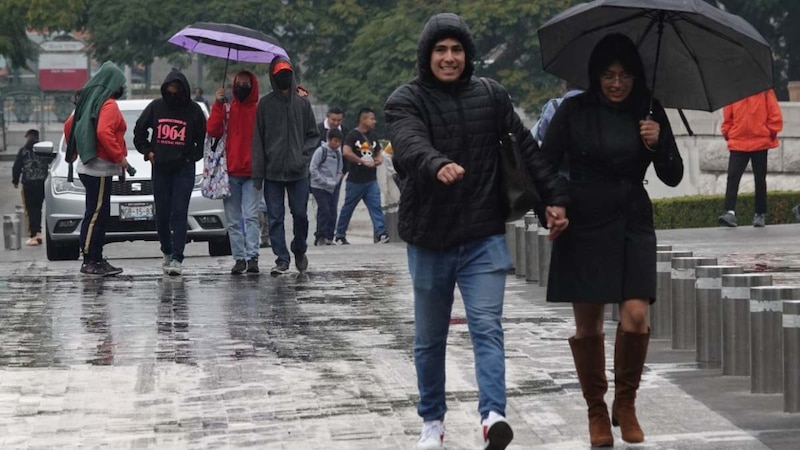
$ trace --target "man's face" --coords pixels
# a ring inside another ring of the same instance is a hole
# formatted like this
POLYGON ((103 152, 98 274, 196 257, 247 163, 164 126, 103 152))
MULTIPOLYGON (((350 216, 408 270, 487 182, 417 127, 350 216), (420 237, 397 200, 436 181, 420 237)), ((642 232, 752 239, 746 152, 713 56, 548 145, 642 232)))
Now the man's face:
POLYGON ((330 128, 337 128, 341 125, 343 118, 343 114, 338 114, 330 113, 328 114, 327 115, 328 123, 330 128))
POLYGON ((466 63, 466 55, 463 45, 455 39, 451 38, 447 38, 440 41, 435 44, 432 51, 430 66, 432 72, 435 78, 442 82, 446 83, 455 82, 460 78, 464 71, 466 63))
POLYGON ((369 112, 361 115, 360 124, 368 130, 375 129, 376 121, 374 113, 369 112))
POLYGON ((174 94, 180 92, 181 88, 180 84, 176 82, 171 82, 173 83, 168 84, 166 89, 168 93, 174 94))

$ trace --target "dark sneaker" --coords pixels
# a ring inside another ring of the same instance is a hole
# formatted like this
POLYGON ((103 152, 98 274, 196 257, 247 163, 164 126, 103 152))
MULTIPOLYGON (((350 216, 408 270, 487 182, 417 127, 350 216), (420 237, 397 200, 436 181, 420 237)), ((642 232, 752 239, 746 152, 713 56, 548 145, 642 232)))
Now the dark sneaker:
POLYGON ((92 262, 82 263, 80 270, 80 274, 81 273, 88 276, 97 277, 103 277, 107 275, 103 268, 99 264, 92 262))
POLYGON ((231 270, 231 274, 234 275, 240 275, 244 273, 247 269, 247 264, 245 260, 236 260, 234 267, 231 270))
POLYGON ((314 243, 315 246, 324 246, 329 245, 329 243, 328 239, 324 237, 319 237, 321 238, 317 238, 314 243))
POLYGON ((375 241, 375 243, 388 243, 389 241, 389 236, 386 234, 381 234, 375 241))
POLYGON ((271 269, 271 275, 280 275, 284 274, 289 271, 289 267, 288 263, 281 262, 281 263, 276 264, 276 266, 271 269))
POLYGON ((255 258, 251 258, 251 259, 247 261, 247 270, 246 268, 247 273, 250 273, 257 274, 260 272, 258 264, 258 259, 257 257, 255 258))
POLYGON ((295 255, 295 259, 296 267, 298 271, 303 272, 307 270, 308 266, 308 259, 305 253, 300 253, 295 255))
POLYGON ((755 214, 753 218, 752 226, 756 227, 765 227, 766 223, 766 221, 765 214, 755 214))
POLYGON ((182 263, 176 260, 172 260, 168 269, 168 275, 173 276, 178 276, 182 275, 182 263))
POLYGON ((104 271, 106 272, 106 276, 114 276, 119 274, 123 272, 123 269, 111 265, 108 261, 104 259, 96 264, 101 266, 104 271))
POLYGON ((730 212, 726 212, 718 217, 718 221, 719 225, 729 227, 737 227, 736 216, 730 212))
POLYGON ((336 237, 334 241, 336 244, 341 245, 350 245, 350 244, 345 237, 336 237))

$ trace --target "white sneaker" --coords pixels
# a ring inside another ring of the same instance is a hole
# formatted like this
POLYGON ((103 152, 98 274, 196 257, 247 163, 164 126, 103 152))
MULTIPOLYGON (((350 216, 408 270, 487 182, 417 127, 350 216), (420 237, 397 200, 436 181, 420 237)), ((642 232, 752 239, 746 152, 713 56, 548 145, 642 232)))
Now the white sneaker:
POLYGON ((171 276, 180 276, 182 273, 182 263, 176 260, 172 260, 170 263, 168 270, 168 274, 171 276))
POLYGON ((484 444, 484 450, 502 450, 506 448, 513 439, 513 432, 505 417, 493 411, 491 411, 485 420, 482 421, 482 425, 484 444))
POLYGON ((169 272, 169 268, 172 261, 172 259, 171 255, 167 254, 163 254, 162 269, 162 270, 164 274, 168 274, 169 272))
POLYGON ((415 450, 433 450, 444 449, 443 443, 445 432, 445 428, 443 422, 438 420, 424 422, 420 437, 415 450))

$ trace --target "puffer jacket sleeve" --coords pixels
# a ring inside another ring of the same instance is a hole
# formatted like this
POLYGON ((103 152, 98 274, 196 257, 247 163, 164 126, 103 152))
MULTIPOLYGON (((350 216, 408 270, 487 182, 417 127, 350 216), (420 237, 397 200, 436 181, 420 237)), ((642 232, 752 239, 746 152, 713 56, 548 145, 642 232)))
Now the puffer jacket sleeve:
POLYGON ((496 100, 502 109, 503 113, 505 129, 515 136, 523 159, 530 176, 534 181, 537 190, 544 204, 548 206, 565 206, 569 205, 569 199, 567 182, 558 175, 557 168, 545 155, 540 149, 529 130, 523 125, 519 117, 514 110, 512 102, 505 88, 495 81, 491 80, 495 94, 501 98, 496 100))
POLYGON ((660 125, 659 141, 654 149, 653 156, 653 164, 658 178, 671 188, 676 186, 682 181, 684 170, 683 162, 678 149, 671 127, 669 120, 662 106, 654 101, 653 110, 653 119, 660 125))
POLYGON ((397 89, 388 99, 384 109, 389 136, 394 150, 394 164, 396 169, 401 176, 408 174, 421 175, 421 182, 435 182, 438 171, 444 166, 452 161, 434 148, 431 141, 430 130, 423 117, 421 109, 417 106, 414 100, 416 96, 411 85, 406 85, 397 89))

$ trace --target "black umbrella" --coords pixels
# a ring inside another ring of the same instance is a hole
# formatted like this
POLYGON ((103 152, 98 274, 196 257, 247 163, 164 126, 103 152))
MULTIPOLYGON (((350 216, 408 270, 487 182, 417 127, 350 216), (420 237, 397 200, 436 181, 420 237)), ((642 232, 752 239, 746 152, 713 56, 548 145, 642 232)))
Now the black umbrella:
POLYGON ((597 0, 567 9, 544 24, 538 31, 544 70, 581 87, 589 87, 586 63, 596 43, 606 35, 617 32, 626 35, 638 46, 653 95, 666 107, 697 110, 712 111, 773 86, 773 72, 771 47, 753 26, 739 16, 727 13, 700 0, 597 0))

